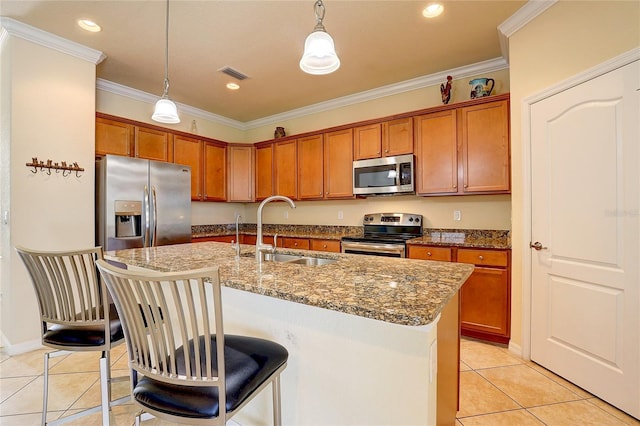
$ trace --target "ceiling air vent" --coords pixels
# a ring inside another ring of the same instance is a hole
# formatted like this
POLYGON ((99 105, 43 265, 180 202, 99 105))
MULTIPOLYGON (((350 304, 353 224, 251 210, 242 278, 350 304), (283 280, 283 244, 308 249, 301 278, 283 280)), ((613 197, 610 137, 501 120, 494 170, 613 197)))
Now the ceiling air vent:
POLYGON ((239 71, 227 66, 224 67, 218 70, 219 71, 241 81, 246 79, 249 78, 248 76, 239 71))

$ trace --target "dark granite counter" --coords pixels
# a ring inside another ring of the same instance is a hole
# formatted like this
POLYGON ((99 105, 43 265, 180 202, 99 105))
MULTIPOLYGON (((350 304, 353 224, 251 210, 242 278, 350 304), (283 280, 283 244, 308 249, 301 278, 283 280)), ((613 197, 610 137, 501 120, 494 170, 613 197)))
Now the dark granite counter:
POLYGON ((422 237, 409 240, 406 244, 420 245, 443 246, 448 246, 472 248, 505 249, 511 249, 510 231, 502 230, 462 230, 440 229, 425 229, 422 237))
POLYGON ((260 269, 255 260, 255 246, 241 245, 242 255, 238 260, 228 243, 205 242, 197 243, 114 251, 105 253, 106 258, 130 265, 158 271, 174 271, 200 268, 219 264, 221 281, 224 286, 298 303, 392 323, 413 326, 425 325, 434 321, 450 299, 459 289, 473 271, 473 265, 456 263, 320 252, 279 249, 278 252, 336 259, 335 263, 325 265, 311 266, 278 262, 264 262, 260 269))

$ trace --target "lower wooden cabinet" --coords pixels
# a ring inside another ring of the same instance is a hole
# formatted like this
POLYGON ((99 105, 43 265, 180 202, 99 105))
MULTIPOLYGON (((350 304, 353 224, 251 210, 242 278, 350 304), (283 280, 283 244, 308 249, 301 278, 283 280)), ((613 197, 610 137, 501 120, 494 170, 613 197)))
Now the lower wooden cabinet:
POLYGON ((511 300, 510 263, 510 250, 475 249, 437 246, 413 245, 408 245, 408 258, 444 261, 454 261, 462 263, 470 263, 476 265, 475 270, 460 290, 460 305, 461 335, 499 343, 508 344, 510 337, 511 300))
POLYGON ((452 249, 448 247, 441 247, 418 245, 408 245, 408 253, 407 257, 417 259, 431 260, 438 261, 452 261, 452 249))
POLYGON ((310 249, 314 251, 339 252, 341 252, 341 244, 340 240, 316 239, 310 239, 310 249))
POLYGON ((285 248, 296 249, 309 250, 310 246, 309 238, 282 237, 283 245, 281 245, 285 248))

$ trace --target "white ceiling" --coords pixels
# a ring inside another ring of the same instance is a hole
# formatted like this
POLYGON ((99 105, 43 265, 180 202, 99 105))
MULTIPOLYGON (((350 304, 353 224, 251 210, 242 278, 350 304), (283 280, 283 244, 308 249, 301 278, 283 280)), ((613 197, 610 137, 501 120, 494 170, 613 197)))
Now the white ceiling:
MULTIPOLYGON (((403 1, 325 0, 325 28, 334 39, 342 64, 339 70, 330 75, 316 76, 305 74, 298 66, 306 37, 315 25, 314 0, 199 0, 172 0, 170 6, 169 59, 170 97, 177 102, 241 122, 248 122, 325 101, 429 75, 500 57, 501 53, 497 27, 525 4, 525 0, 483 1, 446 1, 444 14, 434 19, 422 18, 421 11, 431 0, 403 1), (224 85, 234 79, 217 70, 229 66, 249 76, 237 91, 229 91, 224 85)), ((107 58, 97 66, 97 77, 158 96, 163 92, 166 2, 159 0, 128 0, 120 1, 86 0, 65 1, 49 0, 1 0, 0 14, 103 52, 107 58), (79 18, 90 18, 103 27, 101 33, 88 33, 75 25, 79 18)))

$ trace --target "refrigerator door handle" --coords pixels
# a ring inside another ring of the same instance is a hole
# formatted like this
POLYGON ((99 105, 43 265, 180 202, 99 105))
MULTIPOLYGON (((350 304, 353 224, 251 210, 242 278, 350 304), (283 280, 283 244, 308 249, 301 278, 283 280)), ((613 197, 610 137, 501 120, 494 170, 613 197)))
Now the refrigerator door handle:
POLYGON ((146 184, 144 187, 144 200, 143 204, 144 214, 144 229, 145 227, 143 238, 143 247, 150 247, 150 217, 149 190, 146 184))
POLYGON ((157 199, 156 190, 155 186, 152 186, 153 206, 153 212, 154 210, 153 218, 153 229, 152 231, 150 247, 153 247, 157 245, 157 199))

